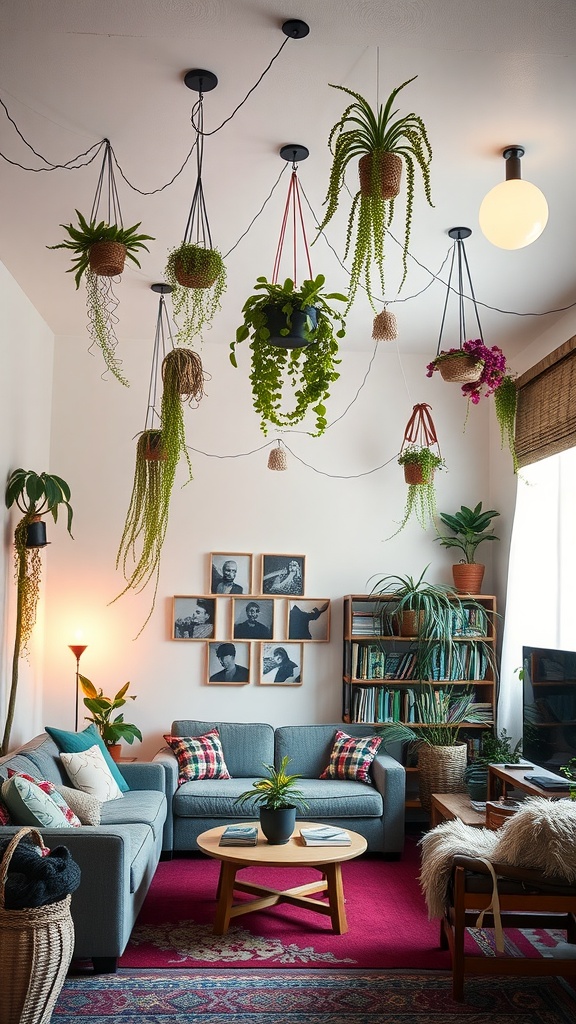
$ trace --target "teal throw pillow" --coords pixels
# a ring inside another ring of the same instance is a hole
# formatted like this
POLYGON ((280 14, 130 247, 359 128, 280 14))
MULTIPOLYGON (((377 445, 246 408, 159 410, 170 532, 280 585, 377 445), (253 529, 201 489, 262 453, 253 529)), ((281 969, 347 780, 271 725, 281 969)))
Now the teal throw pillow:
POLYGON ((102 752, 107 765, 120 790, 127 793, 130 788, 108 751, 95 725, 91 723, 86 729, 78 733, 45 726, 45 731, 52 737, 62 753, 77 753, 87 750, 96 743, 102 752))

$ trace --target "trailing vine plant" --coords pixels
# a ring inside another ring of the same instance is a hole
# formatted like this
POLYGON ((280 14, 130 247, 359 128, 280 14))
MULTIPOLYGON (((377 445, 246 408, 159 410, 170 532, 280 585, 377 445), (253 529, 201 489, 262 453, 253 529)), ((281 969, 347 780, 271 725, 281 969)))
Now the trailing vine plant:
POLYGON ((15 504, 24 514, 14 530, 14 559, 17 590, 16 618, 10 690, 5 727, 0 752, 1 757, 8 753, 16 703, 19 669, 19 658, 29 656, 29 644, 36 621, 37 609, 40 592, 42 563, 38 546, 27 546, 28 527, 47 513, 51 514, 56 524, 58 517, 59 506, 63 504, 67 511, 67 527, 70 537, 73 512, 70 502, 70 489, 67 483, 58 476, 45 473, 39 474, 19 468, 12 473, 7 484, 5 498, 7 509, 15 504))
POLYGON ((430 524, 435 525, 436 513, 436 502, 434 476, 435 470, 444 468, 445 464, 441 454, 438 440, 429 404, 418 404, 413 407, 412 414, 407 424, 397 464, 404 466, 405 481, 409 486, 402 520, 397 529, 387 540, 397 535, 406 525, 413 515, 421 527, 426 530, 430 524))
POLYGON ((519 468, 515 444, 515 427, 517 407, 517 389, 515 380, 510 374, 506 374, 494 392, 494 402, 496 415, 500 430, 501 440, 501 448, 508 447, 512 458, 514 473, 517 473, 519 468))

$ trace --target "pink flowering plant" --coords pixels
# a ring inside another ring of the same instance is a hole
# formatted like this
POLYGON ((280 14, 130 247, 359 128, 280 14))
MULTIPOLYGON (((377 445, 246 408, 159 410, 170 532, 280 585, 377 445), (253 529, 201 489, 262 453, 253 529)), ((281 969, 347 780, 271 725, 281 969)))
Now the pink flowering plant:
POLYGON ((493 394, 498 388, 507 372, 506 358, 499 346, 486 347, 481 339, 465 341, 461 348, 453 348, 438 355, 427 367, 427 376, 431 377, 434 371, 438 369, 440 364, 444 358, 458 354, 471 356, 477 361, 483 363, 481 375, 477 381, 462 384, 462 393, 474 404, 478 404, 481 397, 487 397, 493 394))

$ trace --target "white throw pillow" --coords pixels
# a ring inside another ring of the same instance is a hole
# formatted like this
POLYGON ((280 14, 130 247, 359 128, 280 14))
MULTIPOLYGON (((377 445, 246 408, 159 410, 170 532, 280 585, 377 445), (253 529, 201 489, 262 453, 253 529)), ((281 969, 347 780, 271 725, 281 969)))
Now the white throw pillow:
POLYGON ((16 775, 3 783, 2 788, 2 798, 9 810, 13 822, 20 825, 26 825, 34 827, 57 828, 70 828, 69 823, 61 809, 49 795, 39 788, 36 784, 21 776, 16 775))
POLYGON ((101 821, 101 810, 102 802, 94 796, 80 790, 58 784, 55 789, 62 797, 68 806, 76 815, 82 825, 99 825, 101 821))
POLYGON ((95 745, 86 750, 73 753, 61 753, 60 758, 73 785, 77 789, 96 797, 100 801, 105 802, 121 798, 123 795, 111 773, 98 746, 95 745))

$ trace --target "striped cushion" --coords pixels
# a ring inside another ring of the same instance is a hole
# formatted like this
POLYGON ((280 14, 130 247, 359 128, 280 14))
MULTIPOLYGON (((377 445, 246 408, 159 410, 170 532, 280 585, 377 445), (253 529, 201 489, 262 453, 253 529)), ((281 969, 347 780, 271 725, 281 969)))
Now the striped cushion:
POLYGON ((344 779, 372 783, 369 773, 371 764, 382 741, 381 737, 376 736, 360 737, 352 737, 342 731, 337 731, 328 766, 321 774, 320 779, 344 779))
POLYGON ((194 780, 215 778, 224 779, 231 778, 225 762, 218 730, 214 729, 199 737, 165 735, 164 738, 176 755, 179 767, 178 785, 194 780))

